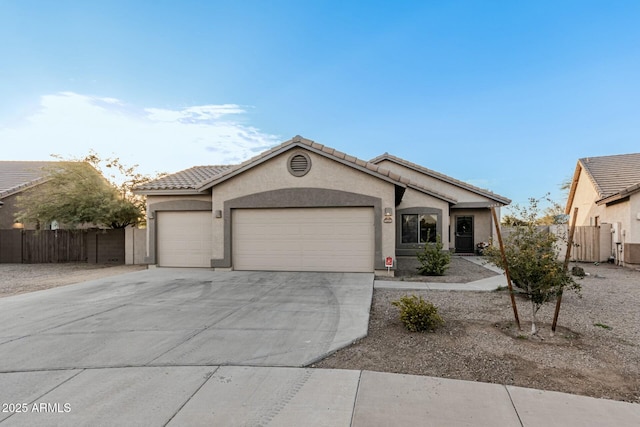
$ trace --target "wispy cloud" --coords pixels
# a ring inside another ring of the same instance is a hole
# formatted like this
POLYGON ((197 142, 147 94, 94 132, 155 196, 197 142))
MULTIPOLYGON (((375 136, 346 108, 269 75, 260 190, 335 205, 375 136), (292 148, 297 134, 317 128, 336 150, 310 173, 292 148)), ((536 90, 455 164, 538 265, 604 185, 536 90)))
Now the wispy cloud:
POLYGON ((177 109, 132 106, 121 100, 113 98, 90 96, 69 92, 41 96, 37 110, 13 123, 0 123, 1 158, 5 160, 47 160, 50 154, 58 154, 64 157, 80 157, 86 155, 91 148, 104 157, 118 157, 127 164, 139 164, 142 172, 166 171, 172 172, 196 165, 234 163, 242 161, 279 142, 280 138, 244 123, 246 111, 242 106, 231 104, 191 106, 177 109))

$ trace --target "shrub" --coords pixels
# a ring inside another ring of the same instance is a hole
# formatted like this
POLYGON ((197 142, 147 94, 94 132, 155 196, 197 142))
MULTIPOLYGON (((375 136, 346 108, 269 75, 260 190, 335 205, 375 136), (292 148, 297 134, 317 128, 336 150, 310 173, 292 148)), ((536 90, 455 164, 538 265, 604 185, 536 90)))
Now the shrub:
POLYGON ((419 273, 423 275, 442 276, 448 267, 451 259, 451 254, 447 251, 442 251, 443 247, 440 236, 437 236, 435 244, 426 243, 423 251, 417 253, 417 257, 422 266, 418 268, 419 273))
POLYGON ((400 309, 400 319, 408 330, 414 332, 418 332, 432 330, 445 323, 438 313, 438 309, 430 302, 426 301, 421 297, 414 295, 410 296, 404 296, 397 300, 391 303, 400 309))

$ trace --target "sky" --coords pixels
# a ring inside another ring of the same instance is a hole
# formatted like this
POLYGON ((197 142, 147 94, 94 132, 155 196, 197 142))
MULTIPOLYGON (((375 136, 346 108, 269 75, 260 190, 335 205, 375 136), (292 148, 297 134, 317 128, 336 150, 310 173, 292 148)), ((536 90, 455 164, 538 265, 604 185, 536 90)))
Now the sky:
POLYGON ((197 165, 238 163, 298 134, 365 160, 386 152, 505 196, 520 204, 549 192, 552 198, 562 201, 561 183, 572 176, 578 158, 640 152, 640 1, 500 1, 317 1, 241 0, 219 1, 68 1, 0 0, 0 160, 50 160, 53 153, 68 158, 84 157, 91 149, 103 157, 116 157, 144 173, 175 172, 197 165))

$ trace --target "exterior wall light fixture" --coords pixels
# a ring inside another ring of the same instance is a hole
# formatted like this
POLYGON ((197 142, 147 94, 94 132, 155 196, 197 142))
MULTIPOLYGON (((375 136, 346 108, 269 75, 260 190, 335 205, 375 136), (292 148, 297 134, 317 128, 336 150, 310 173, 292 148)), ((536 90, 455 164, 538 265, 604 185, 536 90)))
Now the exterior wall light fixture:
POLYGON ((383 222, 386 223, 390 223, 393 221, 392 218, 393 212, 392 208, 385 208, 384 213, 384 217, 383 222))

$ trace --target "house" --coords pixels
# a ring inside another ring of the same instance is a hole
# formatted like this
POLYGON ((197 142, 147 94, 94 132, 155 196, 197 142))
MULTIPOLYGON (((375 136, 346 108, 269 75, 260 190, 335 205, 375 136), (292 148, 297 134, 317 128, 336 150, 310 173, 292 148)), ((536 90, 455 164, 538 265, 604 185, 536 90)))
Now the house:
POLYGON ((608 244, 611 249, 612 254, 617 260, 629 264, 640 264, 640 153, 582 158, 578 160, 572 180, 565 212, 570 215, 577 206, 578 212, 576 220, 576 226, 592 226, 601 227, 605 225, 610 236, 608 244))
POLYGON ((0 229, 23 228, 35 228, 35 224, 20 224, 15 222, 15 215, 18 210, 16 206, 16 199, 26 190, 33 188, 46 182, 47 169, 58 162, 50 161, 0 161, 0 203, 2 203, 0 210, 0 229))
POLYGON ((367 162, 304 138, 297 136, 239 165, 201 166, 188 169, 137 187, 136 192, 147 196, 147 263, 170 267, 212 267, 216 269, 369 272, 385 270, 385 258, 416 254, 417 249, 441 236, 444 248, 460 253, 473 253, 476 243, 490 240, 494 229, 490 208, 510 204, 509 199, 385 153, 367 162))

